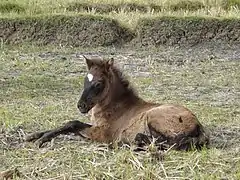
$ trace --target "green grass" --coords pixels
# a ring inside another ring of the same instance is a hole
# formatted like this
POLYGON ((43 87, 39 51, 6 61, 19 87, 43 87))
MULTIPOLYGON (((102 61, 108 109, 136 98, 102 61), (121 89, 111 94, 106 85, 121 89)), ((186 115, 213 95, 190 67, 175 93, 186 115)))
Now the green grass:
POLYGON ((240 59, 230 61, 223 58, 203 59, 199 56, 194 62, 190 61, 180 65, 173 63, 179 59, 177 49, 172 51, 165 49, 148 50, 112 49, 76 49, 56 47, 43 47, 27 46, 17 47, 3 46, 0 52, 0 141, 0 171, 16 168, 22 173, 21 179, 126 179, 233 179, 239 178, 240 170, 239 136, 240 128, 239 122, 240 114, 240 100, 238 94, 240 90, 240 71, 240 59), (91 53, 114 57, 119 65, 130 64, 129 68, 125 68, 125 72, 143 98, 150 101, 180 103, 188 107, 195 112, 199 119, 211 132, 212 148, 201 151, 183 152, 169 151, 164 153, 164 158, 161 162, 153 156, 153 151, 137 154, 127 149, 122 148, 110 150, 105 144, 92 143, 70 136, 62 136, 54 140, 42 149, 38 149, 34 144, 23 142, 24 135, 31 132, 56 127, 69 120, 78 119, 87 122, 87 118, 79 113, 76 106, 81 90, 86 69, 83 59, 80 55, 91 53), (168 56, 173 62, 167 61, 168 56), (163 54, 165 57, 161 60, 163 54))
MULTIPOLYGON (((182 62, 178 60, 182 57, 178 49, 117 49, 112 48, 84 49, 65 47, 40 47, 24 45, 20 46, 7 46, 1 42, 0 58, 0 171, 17 168, 22 175, 19 179, 145 179, 240 179, 240 155, 239 147, 240 127, 239 123, 240 115, 240 100, 239 96, 240 88, 240 58, 231 61, 224 57, 226 51, 219 50, 220 55, 212 58, 206 58, 205 51, 198 55, 188 49, 183 51, 190 53, 195 61, 188 61, 188 53, 182 62), (86 70, 83 60, 80 55, 89 53, 115 57, 120 65, 125 64, 131 64, 125 71, 143 99, 165 103, 169 102, 183 104, 192 110, 200 120, 211 132, 211 148, 202 151, 182 152, 170 151, 162 153, 164 158, 161 162, 154 155, 154 149, 144 153, 137 154, 128 149, 120 148, 110 150, 107 145, 87 142, 73 136, 62 136, 55 139, 44 148, 39 150, 34 144, 24 142, 24 136, 31 132, 57 127, 69 120, 78 119, 82 121, 88 121, 86 117, 81 115, 76 108, 86 70)), ((189 1, 177 0, 166 1, 120 0, 115 1, 109 0, 79 0, 78 3, 100 4, 109 5, 113 4, 117 6, 124 3, 132 3, 143 6, 149 6, 150 2, 161 8, 161 11, 153 11, 153 7, 144 12, 136 10, 130 11, 123 8, 109 12, 98 12, 97 7, 90 10, 69 11, 68 7, 75 4, 76 0, 1 0, 0 5, 0 18, 28 17, 61 14, 73 16, 81 14, 99 15, 115 19, 133 30, 140 18, 153 18, 161 16, 172 16, 183 17, 190 16, 232 18, 240 18, 239 0, 232 0, 225 4, 223 0, 192 0, 192 5, 189 1)))
POLYGON ((23 12, 25 11, 24 7, 21 6, 21 5, 14 3, 4 3, 0 4, 0 12, 5 13, 14 12, 18 13, 23 12))
POLYGON ((136 0, 132 1, 128 0, 119 0, 115 1, 107 0, 90 0, 86 1, 80 0, 76 1, 72 0, 55 0, 57 1, 45 0, 42 1, 38 0, 4 0, 0 2, 0 17, 9 17, 28 16, 52 14, 69 14, 73 15, 82 14, 88 14, 99 15, 110 17, 115 19, 119 21, 123 24, 133 28, 136 26, 137 21, 141 18, 146 18, 164 16, 190 16, 213 17, 223 17, 238 18, 240 17, 239 4, 238 0, 232 1, 226 4, 224 0, 214 1, 216 0, 199 0, 157 1, 148 1, 136 0), (135 10, 135 8, 131 11, 128 10, 122 6, 117 10, 110 10, 104 11, 112 5, 117 6, 128 3, 131 7, 135 7, 140 6, 139 8, 146 6, 147 7, 143 12, 140 10, 135 10), (75 11, 76 10, 69 11, 74 7, 78 7, 86 6, 86 3, 94 8, 85 8, 75 11))

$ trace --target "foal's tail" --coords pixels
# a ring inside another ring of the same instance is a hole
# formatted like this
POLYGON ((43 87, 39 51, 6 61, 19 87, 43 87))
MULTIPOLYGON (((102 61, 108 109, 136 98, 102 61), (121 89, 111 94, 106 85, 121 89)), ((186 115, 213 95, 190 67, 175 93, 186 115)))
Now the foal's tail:
POLYGON ((171 149, 180 150, 186 150, 186 151, 194 149, 200 150, 204 147, 209 148, 209 144, 210 140, 209 136, 209 132, 203 128, 203 127, 199 122, 193 130, 187 133, 178 134, 177 136, 173 137, 169 137, 157 131, 150 125, 148 125, 150 132, 151 136, 152 136, 157 139, 155 142, 155 143, 158 147, 159 150, 165 150, 171 148, 171 149))
POLYGON ((196 147, 200 149, 205 146, 207 148, 209 148, 210 142, 210 132, 208 130, 203 128, 203 126, 200 126, 199 129, 199 136, 195 138, 197 139, 196 143, 196 147))
POLYGON ((208 148, 209 148, 210 140, 210 133, 206 130, 204 129, 202 125, 198 125, 196 128, 195 132, 196 132, 195 136, 190 136, 188 135, 184 137, 179 137, 182 139, 175 140, 179 141, 175 143, 176 147, 175 145, 174 149, 179 150, 189 150, 194 149, 201 150, 203 147, 208 148))

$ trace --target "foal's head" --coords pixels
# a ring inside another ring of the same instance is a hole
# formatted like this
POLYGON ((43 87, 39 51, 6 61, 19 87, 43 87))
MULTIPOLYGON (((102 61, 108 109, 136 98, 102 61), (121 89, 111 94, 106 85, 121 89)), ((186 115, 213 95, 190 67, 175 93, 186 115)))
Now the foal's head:
POLYGON ((103 101, 107 96, 109 92, 109 86, 111 82, 111 70, 113 67, 113 59, 107 60, 106 61, 98 59, 89 59, 85 57, 84 57, 86 61, 88 72, 84 80, 84 88, 80 99, 77 104, 79 109, 81 113, 86 113, 92 109, 95 105, 103 101))

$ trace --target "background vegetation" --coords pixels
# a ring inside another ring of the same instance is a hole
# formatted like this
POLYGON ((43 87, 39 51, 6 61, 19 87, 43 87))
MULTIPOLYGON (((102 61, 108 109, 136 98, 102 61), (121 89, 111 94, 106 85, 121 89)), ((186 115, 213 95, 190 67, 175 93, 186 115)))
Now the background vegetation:
POLYGON ((4 17, 17 16, 31 16, 35 15, 58 14, 89 14, 98 14, 116 19, 120 22, 129 27, 134 28, 139 18, 144 18, 164 16, 181 16, 226 17, 232 17, 239 18, 240 14, 239 12, 240 2, 239 0, 168 0, 159 1, 157 0, 113 0, 66 0, 55 0, 57 1, 47 0, 2 0, 0 3, 0 16, 4 17))

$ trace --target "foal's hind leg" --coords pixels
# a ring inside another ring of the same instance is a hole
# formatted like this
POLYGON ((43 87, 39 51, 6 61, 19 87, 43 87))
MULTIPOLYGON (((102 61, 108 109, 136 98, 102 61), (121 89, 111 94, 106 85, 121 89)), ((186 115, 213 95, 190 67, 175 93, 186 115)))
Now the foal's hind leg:
POLYGON ((79 134, 80 131, 85 129, 91 127, 92 125, 86 123, 82 123, 82 122, 75 120, 77 121, 71 121, 67 122, 64 126, 50 130, 46 131, 33 133, 26 137, 26 141, 36 141, 36 142, 40 148, 45 142, 47 142, 61 134, 65 134, 72 133, 79 134))
POLYGON ((147 149, 144 149, 144 146, 146 146, 150 144, 151 144, 151 142, 150 137, 145 134, 141 133, 138 133, 135 137, 134 142, 136 145, 137 147, 133 150, 136 151, 144 151, 147 149))
POLYGON ((138 133, 135 138, 134 140, 136 145, 139 147, 143 147, 143 146, 151 144, 151 142, 149 136, 146 135, 142 133, 138 133))

